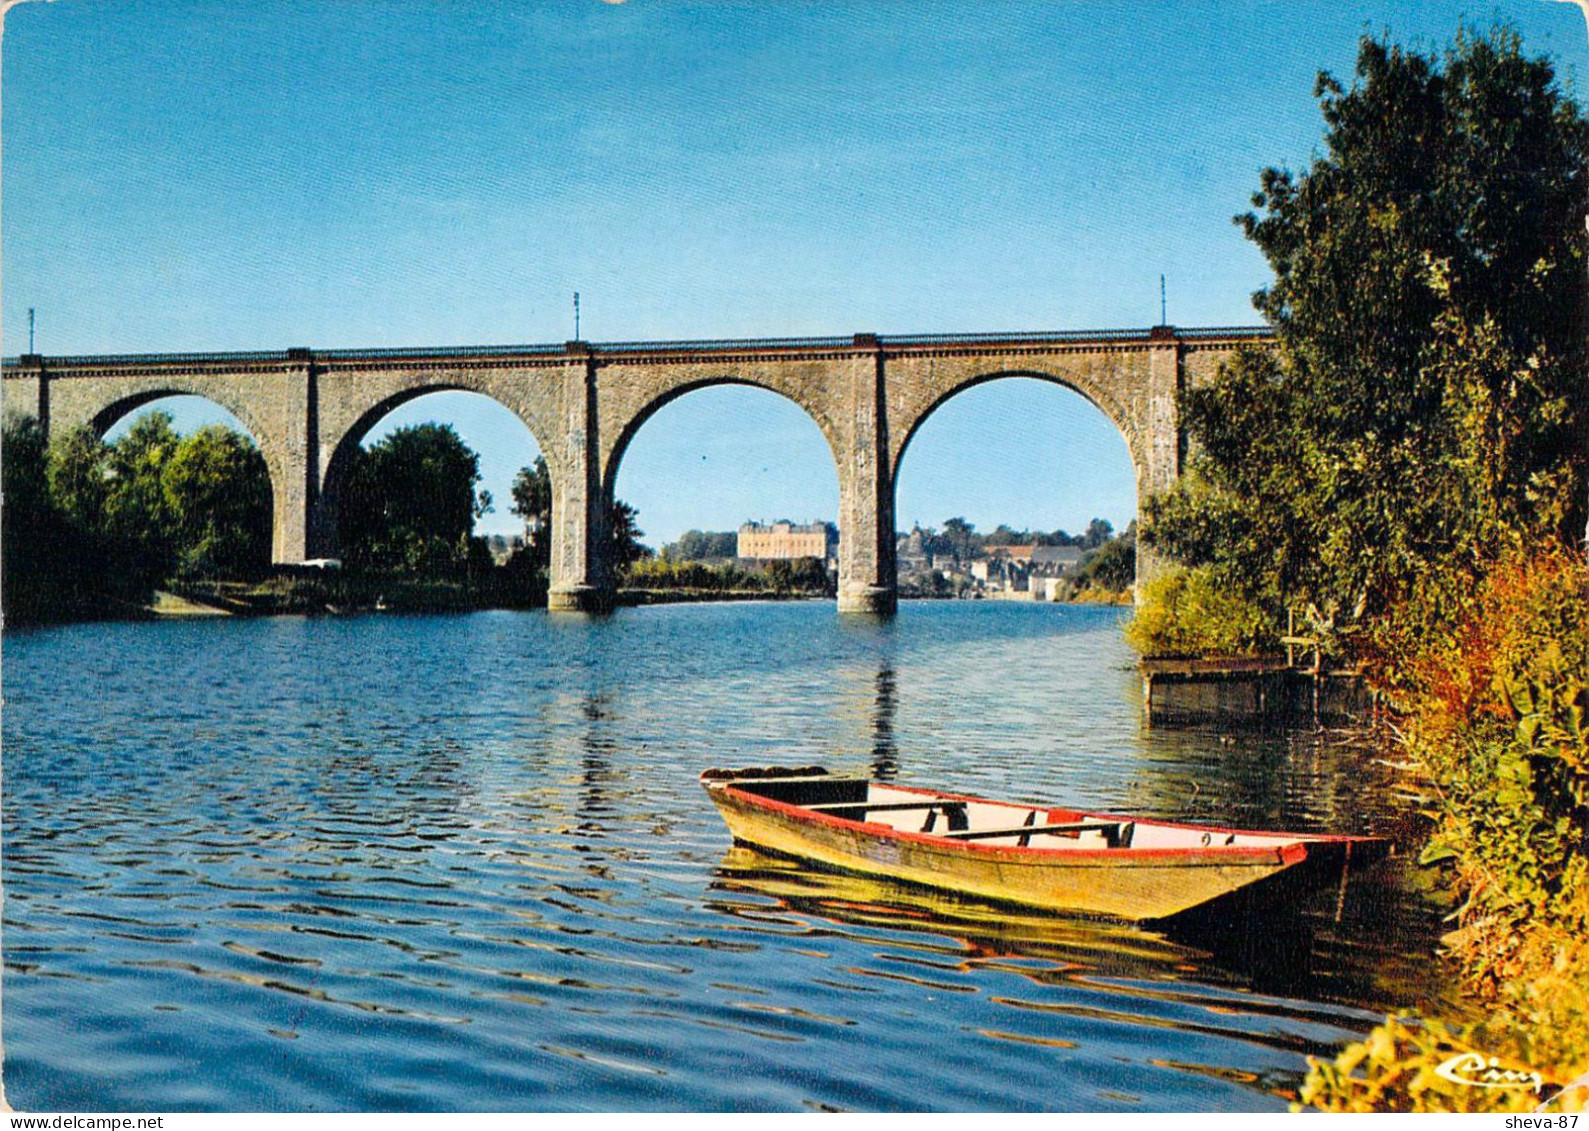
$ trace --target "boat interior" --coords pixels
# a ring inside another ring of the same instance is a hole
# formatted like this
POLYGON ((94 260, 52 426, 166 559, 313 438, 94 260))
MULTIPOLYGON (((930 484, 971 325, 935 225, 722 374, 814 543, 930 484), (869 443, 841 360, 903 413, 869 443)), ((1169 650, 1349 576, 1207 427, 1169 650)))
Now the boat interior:
POLYGON ((930 791, 893 786, 863 778, 845 778, 820 772, 792 771, 782 776, 734 778, 731 783, 736 789, 840 819, 884 826, 895 830, 993 846, 1083 850, 1114 849, 1193 849, 1211 847, 1280 847, 1306 839, 1295 835, 1240 832, 1173 825, 1088 814, 1066 809, 943 796, 930 791))

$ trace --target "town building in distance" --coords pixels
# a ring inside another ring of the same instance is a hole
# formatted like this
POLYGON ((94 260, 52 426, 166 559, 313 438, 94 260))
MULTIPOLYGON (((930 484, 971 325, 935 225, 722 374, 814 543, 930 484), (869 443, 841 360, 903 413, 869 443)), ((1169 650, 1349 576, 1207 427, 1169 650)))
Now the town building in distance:
MULTIPOLYGON (((1082 575, 1086 564, 1097 549, 1075 541, 1052 545, 1038 541, 992 542, 980 535, 957 539, 917 525, 910 531, 896 533, 896 569, 903 596, 1027 599, 1049 602, 1071 599, 1090 584, 1082 575)), ((1070 538, 1061 530, 1055 536, 1070 538)))
POLYGON ((817 521, 805 524, 794 524, 784 519, 770 524, 747 522, 738 528, 737 557, 743 561, 764 561, 812 558, 825 562, 837 560, 838 530, 834 523, 817 521))

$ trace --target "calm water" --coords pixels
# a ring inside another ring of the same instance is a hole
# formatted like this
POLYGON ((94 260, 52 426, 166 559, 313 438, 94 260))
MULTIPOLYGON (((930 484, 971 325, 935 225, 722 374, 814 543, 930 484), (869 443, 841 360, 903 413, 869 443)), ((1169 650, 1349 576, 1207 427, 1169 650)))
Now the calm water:
POLYGON ((6 1096, 17 1109, 897 1109, 1278 1110, 1314 1055, 1371 1028, 1381 1011, 1428 996, 1435 919, 1389 865, 1306 908, 1306 930, 1264 929, 1259 945, 1208 953, 1185 940, 1108 925, 991 911, 869 881, 829 877, 735 848, 695 780, 705 766, 815 762, 969 792, 1256 826, 1396 833, 1406 819, 1370 757, 1325 737, 1147 731, 1116 610, 981 603, 908 604, 892 625, 840 619, 828 604, 658 606, 597 620, 532 613, 113 624, 8 633, 4 641, 4 1031, 6 1096))

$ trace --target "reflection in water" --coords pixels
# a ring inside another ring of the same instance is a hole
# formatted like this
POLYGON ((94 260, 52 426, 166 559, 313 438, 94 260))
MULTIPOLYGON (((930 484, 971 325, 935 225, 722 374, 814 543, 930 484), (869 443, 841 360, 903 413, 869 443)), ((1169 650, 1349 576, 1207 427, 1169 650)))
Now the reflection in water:
POLYGON ((1358 948, 1341 950, 1336 890, 1264 910, 1234 906, 1220 923, 1194 916, 1151 930, 1104 918, 1047 913, 880 877, 834 872, 809 862, 764 853, 750 846, 734 844, 718 867, 718 889, 761 895, 790 910, 843 923, 942 936, 965 949, 969 961, 1011 956, 1044 959, 1067 977, 1080 973, 1139 979, 1179 977, 1192 968, 1222 983, 1267 993, 1327 997, 1345 992, 1348 1000, 1371 998, 1375 973, 1371 951, 1358 948))
MULTIPOLYGON (((1192 1035, 1234 1038, 1280 1051, 1317 1056, 1332 1056, 1334 1046, 1311 1027, 1338 1022, 1338 1015, 1292 998, 1271 996, 1249 968, 1211 965, 1212 955, 1167 935, 1109 921, 1044 913, 989 903, 874 877, 834 873, 737 845, 724 856, 714 888, 723 894, 716 906, 724 914, 814 938, 843 938, 871 952, 879 967, 850 968, 864 978, 900 979, 955 993, 966 988, 946 976, 1010 976, 1029 984, 1005 988, 995 1000, 1009 1009, 1042 1016, 1123 1023, 1192 1035), (1146 1005, 1173 1006, 1164 1014, 1146 1005), (905 966, 911 973, 879 968, 905 966)), ((1263 1086, 1281 1098, 1294 1098, 1295 1075, 1273 1072, 1259 1073, 1165 1060, 1158 1064, 1263 1086)), ((1078 1048, 1082 1042, 1033 1031, 1014 1017, 1004 1017, 997 1027, 976 1030, 980 1037, 1023 1044, 1078 1048)))
MULTIPOLYGON (((1020 966, 1020 972, 1085 970, 1132 977, 1162 976, 1203 955, 1154 933, 1111 921, 1047 914, 876 877, 823 870, 807 862, 767 854, 749 846, 735 844, 721 860, 713 889, 727 893, 759 895, 779 909, 832 922, 944 938, 921 943, 943 952, 947 943, 964 952, 966 963, 1013 957, 1043 959, 1043 964, 1020 966)), ((726 914, 763 916, 774 913, 762 904, 726 901, 718 905, 726 914)))
POLYGON ((4 636, 5 1032, 7 1098, 25 1109, 628 1109, 1279 1110, 1304 1069, 1304 1057, 1367 1030, 1381 1010, 1428 999, 1426 955, 1439 927, 1390 869, 1362 877, 1335 924, 1333 897, 1304 912, 1313 934, 1280 948, 1272 931, 1226 932, 1291 957, 1273 966, 1193 940, 932 899, 725 852, 729 836, 695 779, 706 766, 812 762, 971 793, 1240 825, 1394 833, 1402 816, 1367 759, 1315 737, 1146 731, 1116 611, 966 603, 907 607, 892 625, 858 625, 815 603, 641 608, 604 620, 521 614, 73 626, 4 636))
POLYGON ((598 828, 613 807, 606 795, 608 785, 614 777, 613 758, 618 746, 611 732, 607 695, 590 693, 582 699, 581 712, 586 725, 581 738, 580 802, 577 813, 581 820, 598 828))
POLYGON ((872 777, 884 781, 892 779, 898 773, 898 754, 894 733, 894 722, 898 708, 895 673, 892 667, 885 664, 877 671, 872 721, 873 738, 872 745, 872 777))

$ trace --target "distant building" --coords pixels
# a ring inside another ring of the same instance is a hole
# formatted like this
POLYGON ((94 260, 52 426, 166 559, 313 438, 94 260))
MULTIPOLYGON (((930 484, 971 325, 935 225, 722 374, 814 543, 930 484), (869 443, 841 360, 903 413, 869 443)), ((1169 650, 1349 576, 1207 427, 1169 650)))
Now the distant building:
POLYGON ((796 525, 785 520, 766 525, 752 522, 741 525, 738 530, 737 555, 739 559, 763 561, 812 557, 824 562, 836 557, 838 533, 833 523, 817 522, 796 525))
POLYGON ((1002 545, 1000 546, 986 546, 986 553, 993 558, 1003 558, 1022 566, 1029 565, 1037 548, 1032 545, 1002 545))
POLYGON ((971 566, 972 576, 993 591, 1028 592, 1030 571, 1029 566, 1033 546, 995 546, 987 548, 987 557, 973 562, 971 566))
POLYGON ((1050 577, 1054 577, 1079 565, 1086 552, 1082 547, 1066 545, 1068 546, 1036 546, 1031 550, 1030 565, 1034 574, 1050 577))
POLYGON ((896 534, 896 566, 899 572, 906 573, 921 572, 934 567, 933 557, 926 550, 927 536, 917 524, 909 534, 896 534))
POLYGON ((1067 582, 1062 578, 1055 576, 1038 577, 1034 575, 1030 580, 1031 594, 1034 600, 1048 602, 1056 602, 1060 600, 1066 589, 1067 582))

